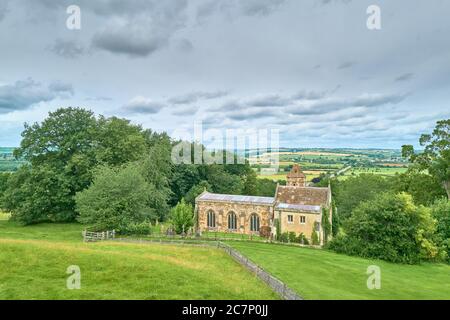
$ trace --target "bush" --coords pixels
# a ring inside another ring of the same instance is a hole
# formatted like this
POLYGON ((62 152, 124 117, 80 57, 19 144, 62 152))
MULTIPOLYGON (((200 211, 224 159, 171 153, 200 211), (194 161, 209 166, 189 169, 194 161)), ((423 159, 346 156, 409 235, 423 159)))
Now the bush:
POLYGON ((450 262, 450 201, 445 198, 442 198, 434 203, 431 208, 431 212, 434 219, 436 219, 437 224, 436 229, 436 242, 439 247, 442 260, 447 260, 447 262, 450 262))
POLYGON ((148 222, 143 222, 141 223, 131 223, 122 227, 118 230, 117 230, 120 234, 127 235, 149 235, 152 233, 151 224, 148 222))
POLYGON ((271 234, 271 228, 268 226, 262 226, 260 229, 260 236, 264 238, 270 238, 271 234))
POLYGON ((278 241, 285 243, 287 243, 289 240, 289 234, 286 232, 283 233, 282 232, 278 238, 278 241))
POLYGON ((328 247, 337 252, 369 258, 377 258, 393 262, 404 263, 416 263, 422 259, 432 259, 437 257, 438 250, 433 241, 433 234, 435 230, 435 222, 431 217, 430 210, 424 207, 414 205, 411 195, 386 193, 380 195, 373 200, 362 203, 354 210, 351 217, 345 225, 346 236, 339 236, 332 241, 328 247))
POLYGON ((181 234, 183 232, 187 232, 189 228, 191 228, 194 224, 193 208, 191 204, 185 202, 184 197, 171 211, 171 222, 177 234, 181 234))
POLYGON ((320 243, 318 233, 314 230, 312 231, 311 240, 311 244, 314 245, 320 245, 320 243))
POLYGON ((303 233, 302 233, 298 235, 295 242, 301 244, 305 245, 309 245, 309 241, 303 233))
POLYGON ((288 234, 288 238, 290 243, 295 243, 296 241, 296 239, 297 237, 295 232, 289 232, 288 234))
POLYGON ((95 171, 93 184, 87 189, 76 194, 76 208, 80 215, 78 221, 89 225, 98 230, 109 230, 113 229, 122 230, 126 230, 133 225, 142 223, 146 221, 150 214, 150 210, 148 206, 149 197, 153 191, 151 187, 145 181, 138 166, 131 164, 119 169, 105 167, 101 167, 95 171))

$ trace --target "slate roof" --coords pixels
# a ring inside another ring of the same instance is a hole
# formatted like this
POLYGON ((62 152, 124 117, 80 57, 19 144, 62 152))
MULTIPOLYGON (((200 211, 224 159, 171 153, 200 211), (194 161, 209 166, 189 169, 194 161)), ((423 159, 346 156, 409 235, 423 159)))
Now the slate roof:
POLYGON ((319 206, 327 206, 329 199, 331 199, 330 188, 304 187, 279 186, 277 190, 276 199, 277 203, 282 203, 296 205, 319 206))
POLYGON ((272 205, 276 199, 273 197, 269 197, 247 196, 237 195, 217 194, 206 192, 197 197, 197 201, 203 201, 226 202, 231 202, 246 203, 260 205, 272 205))
POLYGON ((319 213, 321 212, 321 208, 322 207, 318 206, 307 205, 295 204, 280 203, 276 205, 275 209, 282 210, 291 210, 295 211, 310 212, 319 213))

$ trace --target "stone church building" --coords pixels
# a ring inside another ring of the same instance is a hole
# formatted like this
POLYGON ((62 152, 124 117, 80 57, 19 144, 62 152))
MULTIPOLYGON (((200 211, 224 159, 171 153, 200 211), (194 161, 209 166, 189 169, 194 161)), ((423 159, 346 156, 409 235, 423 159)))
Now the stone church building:
POLYGON ((322 218, 323 210, 327 210, 329 214, 330 224, 332 215, 331 196, 331 188, 310 187, 306 185, 306 177, 299 165, 294 165, 293 169, 287 176, 287 186, 278 185, 274 197, 267 197, 232 195, 210 193, 206 191, 197 197, 195 209, 197 220, 197 232, 211 231, 264 235, 273 237, 277 233, 276 226, 280 227, 280 233, 289 232, 294 232, 298 235, 302 233, 310 240, 314 229, 317 232, 322 245, 324 237, 323 235, 322 218), (275 223, 276 218, 280 223, 275 223))

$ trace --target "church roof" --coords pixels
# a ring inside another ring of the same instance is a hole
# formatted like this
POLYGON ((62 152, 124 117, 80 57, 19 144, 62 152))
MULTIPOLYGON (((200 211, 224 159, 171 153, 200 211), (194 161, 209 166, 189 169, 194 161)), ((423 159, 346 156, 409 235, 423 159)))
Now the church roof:
POLYGON ((272 205, 276 199, 273 197, 267 197, 251 196, 233 195, 221 194, 217 194, 206 192, 202 193, 197 199, 197 201, 202 201, 225 202, 232 202, 245 203, 261 205, 272 205))
POLYGON ((331 199, 331 192, 329 188, 307 187, 280 186, 277 188, 276 201, 281 204, 282 203, 296 205, 319 206, 327 206, 329 203, 329 199, 331 199))
POLYGON ((276 205, 275 209, 282 210, 289 210, 305 212, 309 212, 320 213, 321 211, 321 206, 306 205, 296 204, 280 203, 276 205))

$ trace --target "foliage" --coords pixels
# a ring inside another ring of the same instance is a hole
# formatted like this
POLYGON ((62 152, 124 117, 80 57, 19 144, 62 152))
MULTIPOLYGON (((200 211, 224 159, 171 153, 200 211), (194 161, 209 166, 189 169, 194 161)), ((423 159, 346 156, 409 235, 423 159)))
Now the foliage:
POLYGON ((256 194, 254 195, 260 196, 273 197, 276 191, 277 183, 270 179, 257 179, 256 184, 256 194))
POLYGON ((11 175, 10 173, 6 173, 0 172, 0 209, 2 209, 3 208, 2 199, 5 192, 7 188, 8 184, 8 180, 11 175))
POLYGON ((132 125, 126 120, 115 118, 106 119, 102 117, 97 120, 92 112, 79 108, 61 108, 52 113, 41 123, 25 124, 20 147, 13 151, 16 157, 26 160, 31 166, 24 168, 17 173, 17 178, 11 180, 6 192, 8 196, 6 202, 14 217, 23 223, 35 223, 45 221, 72 221, 76 219, 75 202, 75 194, 87 188, 92 181, 94 168, 99 165, 118 166, 142 158, 145 154, 147 146, 146 137, 140 127, 132 125))
POLYGON ((438 199, 446 196, 445 190, 436 177, 424 173, 416 172, 415 170, 411 170, 405 173, 397 175, 393 177, 392 187, 394 193, 405 192, 412 195, 415 204, 428 206, 434 203, 438 199))
POLYGON ((326 244, 330 235, 332 234, 332 225, 330 219, 330 209, 328 208, 323 208, 322 211, 322 219, 321 224, 322 222, 322 227, 324 234, 324 243, 326 244))
POLYGON ((38 167, 23 166, 14 174, 8 180, 8 187, 5 191, 3 199, 3 206, 6 211, 12 212, 11 218, 23 224, 31 224, 46 221, 59 222, 73 220, 74 216, 74 212, 70 208, 72 200, 71 194, 70 183, 65 178, 64 174, 58 173, 51 165, 43 164, 38 167))
POLYGON ((429 209, 414 204, 411 196, 406 194, 398 194, 386 193, 378 196, 373 200, 363 202, 354 210, 352 215, 345 225, 346 235, 338 237, 330 242, 330 248, 338 252, 370 258, 377 258, 393 262, 406 263, 416 263, 423 259, 431 259, 436 257, 438 253, 437 248, 433 241, 433 234, 435 230, 435 223, 431 216, 429 209))
POLYGON ((210 184, 206 181, 201 181, 199 184, 195 185, 186 193, 185 198, 186 202, 192 205, 193 206, 195 206, 195 199, 202 193, 206 190, 207 191, 212 190, 212 188, 210 184))
POLYGON ((437 221, 436 230, 436 241, 441 250, 443 254, 442 258, 445 259, 445 257, 449 263, 450 261, 450 202, 446 199, 442 198, 434 203, 431 208, 431 212, 433 217, 437 221))
POLYGON ((139 223, 129 223, 125 225, 119 230, 120 234, 127 235, 148 235, 152 233, 152 228, 150 223, 148 222, 141 222, 139 223))
POLYGON ((305 245, 309 245, 309 241, 306 236, 302 233, 300 233, 295 240, 295 242, 301 244, 305 245))
POLYGON ((335 237, 339 234, 340 226, 340 220, 338 211, 335 204, 334 200, 333 199, 332 206, 332 233, 333 237, 335 237))
POLYGON ((122 168, 99 167, 95 172, 92 185, 87 189, 76 194, 76 209, 79 213, 78 221, 82 223, 90 225, 97 230, 126 230, 129 225, 146 221, 151 214, 148 204, 150 196, 156 192, 155 187, 148 184, 143 177, 140 168, 134 164, 130 164, 122 168))
POLYGON ((335 204, 339 210, 339 218, 343 221, 350 217, 353 209, 357 207, 362 202, 374 199, 379 194, 390 190, 392 186, 392 182, 387 178, 370 174, 361 174, 361 175, 349 178, 343 181, 336 182, 332 187, 333 197, 335 201, 335 204))
POLYGON ((448 199, 450 196, 450 119, 446 120, 442 120, 437 122, 436 126, 431 134, 423 134, 419 140, 420 145, 425 148, 422 153, 416 153, 412 145, 406 145, 402 147, 402 155, 407 158, 416 165, 415 169, 420 170, 426 170, 440 182, 446 191, 448 199))
POLYGON ((271 227, 267 226, 261 226, 259 232, 261 237, 268 239, 271 237, 271 227))
POLYGON ((315 230, 315 225, 312 231, 311 238, 311 244, 314 245, 320 245, 319 235, 318 234, 315 230))
POLYGON ((191 204, 182 199, 171 211, 170 218, 171 216, 171 222, 177 234, 181 234, 183 232, 187 232, 189 228, 194 227, 194 215, 193 208, 191 204))

